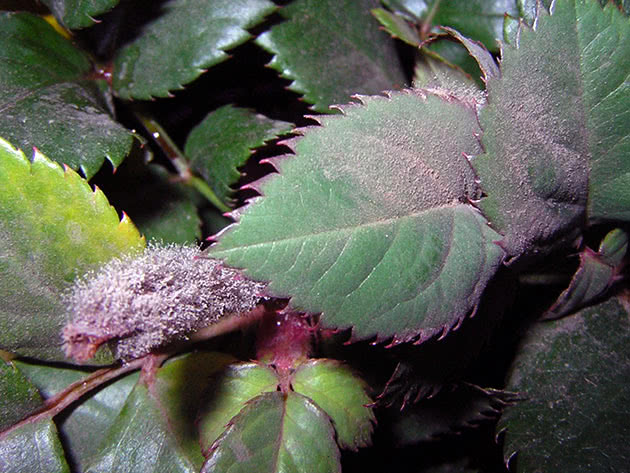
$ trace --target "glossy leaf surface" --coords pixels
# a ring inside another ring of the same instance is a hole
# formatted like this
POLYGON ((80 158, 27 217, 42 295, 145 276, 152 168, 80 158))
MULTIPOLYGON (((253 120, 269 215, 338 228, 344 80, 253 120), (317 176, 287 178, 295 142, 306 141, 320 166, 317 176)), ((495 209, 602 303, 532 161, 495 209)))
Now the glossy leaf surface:
POLYGON ((188 136, 184 150, 185 154, 194 170, 203 176, 217 196, 226 204, 231 203, 233 191, 230 186, 234 185, 241 175, 237 168, 246 163, 252 150, 263 145, 267 141, 274 139, 280 135, 289 132, 294 126, 290 123, 270 119, 262 115, 248 110, 226 105, 208 114, 201 123, 194 128, 188 136))
MULTIPOLYGON (((138 372, 123 377, 83 397, 80 402, 72 406, 57 419, 57 424, 59 431, 63 438, 67 457, 73 465, 77 465, 79 471, 85 471, 90 460, 95 455, 107 432, 119 414, 129 394, 138 380, 138 372), (85 437, 89 431, 89 442, 85 437)), ((45 398, 49 398, 57 394, 71 384, 89 375, 84 370, 53 367, 20 361, 15 362, 19 368, 37 388, 45 398)))
POLYGON ((329 419, 324 412, 311 401, 296 393, 271 392, 263 394, 253 400, 234 418, 225 432, 219 439, 201 471, 205 473, 248 473, 252 471, 267 473, 294 472, 299 473, 340 473, 339 452, 334 440, 334 431, 329 419))
POLYGON ((430 19, 432 25, 450 26, 465 35, 483 43, 486 47, 492 50, 498 50, 497 40, 502 38, 504 13, 518 17, 517 0, 450 0, 446 1, 440 0, 384 0, 383 3, 396 13, 412 22, 420 24, 430 19))
POLYGON ((31 161, 20 151, 0 139, 0 251, 3 257, 0 263, 0 347, 24 355, 51 360, 63 360, 61 329, 66 321, 66 314, 60 297, 73 279, 102 262, 120 254, 141 249, 145 243, 129 219, 120 220, 116 212, 110 205, 102 192, 93 190, 86 181, 70 169, 62 170, 60 166, 36 151, 31 161))
POLYGON ((96 23, 95 17, 113 8, 120 0, 42 0, 42 3, 46 4, 51 11, 60 22, 69 29, 88 27, 96 23))
POLYGON ((254 26, 276 8, 269 0, 171 0, 164 3, 158 17, 145 26, 138 37, 119 51, 114 61, 113 86, 117 95, 123 98, 148 99, 155 97, 166 97, 173 91, 194 80, 208 68, 228 58, 225 51, 245 42, 250 36, 246 29, 254 26))
POLYGON ((341 448, 351 449, 355 450, 369 445, 375 419, 371 408, 365 407, 373 401, 365 393, 365 384, 360 378, 353 374, 349 368, 333 360, 311 360, 298 367, 292 379, 291 384, 294 390, 315 402, 331 419, 337 435, 337 441, 341 448))
POLYGON ((603 9, 596 2, 588 0, 557 0, 552 16, 542 8, 535 32, 523 25, 518 44, 505 47, 501 65, 501 76, 488 81, 488 105, 481 110, 480 116, 485 154, 472 160, 487 196, 480 203, 481 209, 495 228, 506 236, 502 244, 511 256, 533 253, 556 242, 562 237, 573 238, 575 231, 587 221, 615 218, 627 221, 630 209, 630 162, 627 158, 630 148, 627 120, 630 110, 630 22, 611 4, 603 9))
POLYGON ((392 41, 385 32, 379 31, 377 21, 371 16, 370 9, 379 5, 376 0, 298 0, 282 8, 279 13, 288 20, 275 26, 271 30, 259 36, 255 42, 274 55, 270 66, 280 72, 281 76, 293 81, 289 89, 302 94, 307 102, 313 104, 313 109, 320 112, 330 112, 329 105, 347 102, 352 94, 375 94, 384 90, 399 89, 405 86, 406 81, 396 56, 392 41))
POLYGON ((155 377, 148 379, 141 379, 130 394, 118 417, 107 433, 99 451, 93 459, 86 472, 106 472, 117 471, 150 472, 158 471, 179 472, 198 472, 203 462, 202 456, 194 424, 198 409, 203 401, 200 395, 209 376, 222 369, 230 359, 224 355, 200 352, 186 355, 172 361, 159 369, 155 377))
POLYGON ((414 47, 418 47, 422 41, 417 30, 401 16, 381 8, 372 9, 372 13, 386 31, 393 37, 401 40, 414 47))
POLYGON ((4 473, 70 473, 69 466, 65 459, 62 445, 59 439, 55 425, 50 418, 44 418, 36 422, 26 423, 4 434, 0 434, 0 470, 4 473))
POLYGON ((203 452, 207 453, 217 439, 223 432, 233 417, 237 415, 245 405, 249 401, 265 392, 275 392, 279 383, 277 376, 271 369, 257 363, 241 363, 230 365, 216 375, 210 384, 205 394, 206 399, 199 414, 199 424, 200 440, 203 452))
POLYGON ((37 390, 23 375, 13 362, 6 362, 0 358, 0 432, 1 432, 26 417, 37 408, 41 407, 42 401, 40 394, 37 390))
POLYGON ((486 283, 501 262, 503 252, 493 242, 498 236, 466 201, 477 196, 474 176, 463 153, 473 154, 479 148, 474 134, 479 132, 470 96, 461 99, 417 91, 395 94, 390 98, 364 98, 365 104, 344 108, 345 116, 321 117, 322 127, 309 128, 294 145, 297 156, 282 158, 274 162, 281 174, 260 183, 261 196, 239 215, 240 222, 223 233, 217 246, 211 249, 210 254, 238 267, 245 267, 250 277, 271 281, 269 289, 275 296, 292 296, 291 305, 298 310, 323 313, 322 322, 325 326, 354 327, 354 337, 405 340, 417 337, 425 338, 454 326, 475 307, 486 283))
POLYGON ((115 167, 119 165, 130 150, 134 135, 111 118, 107 98, 108 92, 103 89, 104 81, 87 80, 92 68, 88 56, 59 34, 43 19, 27 13, 5 13, 0 13, 0 112, 0 136, 29 153, 34 146, 56 161, 82 171, 89 179, 98 171, 106 158, 115 167))
POLYGON ((499 424, 499 429, 507 429, 504 450, 506 458, 518 451, 515 472, 544 471, 571 471, 577 473, 599 471, 622 471, 627 468, 630 452, 627 440, 630 435, 630 353, 628 342, 630 334, 630 320, 628 310, 617 299, 611 300, 556 321, 540 323, 530 331, 518 354, 509 377, 507 389, 520 392, 526 400, 507 409, 499 424))

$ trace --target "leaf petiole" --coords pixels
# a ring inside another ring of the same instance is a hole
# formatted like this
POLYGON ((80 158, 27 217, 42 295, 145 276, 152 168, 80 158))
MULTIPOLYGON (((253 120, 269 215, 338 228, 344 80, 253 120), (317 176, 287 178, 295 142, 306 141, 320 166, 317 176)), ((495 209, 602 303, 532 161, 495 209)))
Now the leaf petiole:
POLYGON ((166 156, 171 162, 176 170, 181 181, 193 187, 220 211, 224 213, 231 211, 231 208, 221 201, 221 200, 204 180, 193 174, 187 162, 185 155, 174 142, 159 123, 152 118, 136 111, 135 115, 156 143, 162 150, 166 156))

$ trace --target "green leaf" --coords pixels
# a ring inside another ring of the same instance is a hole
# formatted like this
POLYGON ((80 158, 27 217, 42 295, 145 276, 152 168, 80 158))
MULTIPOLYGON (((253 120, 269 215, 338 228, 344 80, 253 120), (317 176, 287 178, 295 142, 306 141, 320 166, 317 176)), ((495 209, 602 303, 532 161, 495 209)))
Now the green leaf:
POLYGON ((341 472, 339 460, 339 451, 334 440, 334 430, 327 416, 318 406, 308 399, 296 393, 271 392, 263 394, 253 400, 233 419, 225 433, 220 437, 202 469, 202 473, 242 472, 273 473, 287 472, 304 473, 328 473, 341 472))
POLYGON ((562 294, 546 314, 545 318, 556 318, 561 317, 589 304, 603 296, 615 281, 619 279, 619 275, 622 270, 620 266, 628 248, 628 236, 623 230, 615 229, 608 234, 601 243, 599 252, 595 252, 589 248, 585 248, 580 254, 580 265, 569 286, 562 294))
POLYGON ((69 467, 64 457, 63 449, 54 424, 50 418, 44 418, 35 422, 26 423, 13 430, 0 434, 0 470, 4 473, 70 473, 69 467))
POLYGON ((499 430, 507 429, 504 448, 506 458, 518 451, 516 472, 545 471, 570 471, 575 473, 601 471, 623 471, 627 469, 630 452, 628 441, 630 437, 630 352, 628 341, 630 334, 630 313, 615 298, 558 321, 539 323, 530 330, 515 360, 506 389, 522 392, 526 400, 507 409, 499 424, 499 430))
POLYGON ((412 22, 419 23, 422 16, 427 12, 428 6, 426 0, 382 0, 382 3, 396 14, 412 22))
POLYGON ((378 24, 370 13, 370 8, 379 5, 376 0, 298 0, 280 9, 280 14, 288 19, 257 38, 256 43, 275 55, 269 66, 280 72, 281 76, 293 81, 289 89, 304 95, 304 100, 313 105, 313 109, 319 112, 330 112, 329 105, 347 102, 352 94, 374 94, 385 90, 402 88, 406 81, 391 40, 388 35, 378 29, 378 24))
POLYGON ((421 48, 422 55, 418 53, 414 70, 413 87, 418 88, 428 88, 439 87, 450 90, 458 90, 464 83, 467 88, 470 84, 472 77, 481 85, 479 64, 472 58, 461 44, 434 36, 431 42, 424 43, 418 30, 408 23, 401 14, 395 14, 383 9, 373 9, 372 13, 392 36, 400 39, 415 48, 421 48))
POLYGON ((356 450, 369 445, 375 419, 371 408, 366 406, 372 402, 365 392, 365 382, 353 374, 349 368, 333 360, 318 359, 309 361, 301 365, 292 377, 291 384, 294 390, 315 402, 331 419, 337 435, 337 441, 341 448, 356 450))
POLYGON ((392 37, 397 38, 414 47, 418 47, 422 42, 419 34, 403 17, 381 8, 371 10, 371 12, 384 28, 392 37))
MULTIPOLYGON (((120 379, 86 395, 81 402, 67 408, 63 415, 57 418, 57 425, 64 442, 68 459, 78 467, 78 471, 85 471, 90 460, 96 453, 107 432, 119 414, 129 394, 138 380, 138 373, 125 376, 120 379), (89 432, 89 440, 86 439, 86 432, 89 432)), ((54 367, 21 361, 15 363, 45 398, 49 398, 57 394, 71 384, 87 376, 84 370, 54 367)))
POLYGON ((542 9, 534 31, 522 25, 518 43, 505 47, 501 65, 501 76, 490 79, 487 84, 488 103, 480 112, 485 153, 472 161, 487 195, 479 205, 493 226, 506 236, 502 243, 511 257, 533 254, 554 244, 563 238, 572 239, 586 220, 594 221, 611 218, 627 220, 630 214, 630 162, 627 158, 630 148, 627 120, 630 112, 630 23, 616 8, 609 6, 602 10, 596 2, 588 0, 557 0, 552 16, 542 9))
POLYGON ((93 25, 97 22, 94 17, 106 12, 114 7, 120 0, 41 0, 50 10, 59 22, 69 29, 74 29, 88 27, 93 25))
POLYGON ((393 11, 410 21, 420 24, 430 19, 432 25, 448 26, 475 40, 481 41, 489 50, 498 51, 498 40, 503 38, 503 29, 504 15, 507 14, 518 17, 517 1, 513 0, 430 0, 426 1, 420 0, 386 0, 382 2, 393 11))
POLYGON ((425 46, 425 61, 417 61, 414 73, 414 87, 422 87, 431 88, 437 85, 441 88, 448 90, 459 90, 463 87, 474 87, 483 91, 484 85, 482 79, 482 75, 479 65, 462 44, 457 43, 445 38, 441 38, 425 46), (437 59, 432 59, 429 55, 437 55, 437 59), (423 64, 428 62, 428 67, 423 64))
POLYGON ((296 157, 287 157, 274 161, 281 173, 259 185, 263 197, 257 198, 246 210, 239 212, 240 222, 223 233, 209 254, 237 267, 245 267, 251 277, 271 282, 267 289, 274 295, 292 297, 290 305, 298 311, 323 312, 322 325, 353 328, 355 337, 385 339, 394 336, 396 341, 424 338, 449 329, 474 309, 487 282, 502 261, 502 250, 492 242, 498 237, 472 207, 464 202, 476 196, 475 178, 464 155, 475 153, 478 145, 474 134, 479 133, 471 96, 461 99, 417 90, 384 97, 364 98, 365 104, 344 108, 345 116, 320 116, 323 126, 308 128, 295 144, 296 157))
POLYGON ((198 472, 201 467, 203 460, 194 423, 198 409, 203 400, 200 395, 209 377, 229 363, 232 358, 222 354, 198 352, 186 355, 171 361, 157 371, 157 376, 141 379, 129 396, 117 419, 107 433, 99 451, 86 471, 91 473, 116 471, 151 472, 157 471, 180 472, 198 472))
POLYGON ((0 358, 0 433, 24 418, 38 408, 42 406, 42 400, 40 395, 36 388, 27 380, 13 362, 6 362, 0 358))
POLYGON ((262 146, 265 142, 276 138, 280 135, 288 132, 293 128, 293 124, 281 121, 273 120, 245 109, 240 109, 230 105, 226 105, 207 115, 203 121, 192 130, 188 136, 184 150, 186 156, 190 161, 191 167, 205 179, 218 197, 226 204, 232 203, 233 190, 230 186, 236 183, 241 175, 237 168, 245 164, 253 149, 262 146))
MULTIPOLYGON (((504 17, 506 13, 514 16, 518 15, 515 0, 451 0, 447 1, 441 1, 433 17, 432 24, 451 27, 468 37, 481 42, 491 51, 499 51, 498 40, 503 39, 503 27, 504 17)), ((436 0, 430 3, 432 7, 436 0)))
POLYGON ((122 98, 149 99, 153 97, 168 97, 171 91, 181 89, 184 85, 193 81, 208 68, 227 59, 226 51, 248 40, 250 36, 246 29, 253 27, 276 8, 269 0, 171 0, 163 4, 162 14, 145 26, 138 37, 120 50, 114 61, 113 86, 117 95, 122 98))
POLYGON ((479 42, 472 40, 464 36, 460 33, 452 28, 445 27, 442 29, 458 40, 466 49, 471 57, 472 57, 477 61, 479 69, 482 72, 484 81, 494 78, 500 77, 500 70, 493 57, 479 42))
POLYGON ((228 365, 225 370, 217 374, 207 390, 207 399, 200 411, 199 420, 200 441, 203 452, 206 454, 234 416, 238 414, 247 402, 263 393, 276 391, 279 381, 277 376, 273 370, 263 365, 251 362, 253 363, 241 363, 228 365))
POLYGON ((31 163, 22 152, 0 139, 0 254, 4 255, 0 263, 0 348, 22 355, 51 360, 63 360, 61 330, 66 321, 66 312, 61 299, 62 294, 73 280, 96 265, 122 253, 139 250, 144 246, 144 241, 127 217, 120 220, 116 212, 108 203, 103 193, 98 190, 92 190, 87 182, 70 169, 63 169, 38 152, 34 152, 31 163))
POLYGON ((87 79, 92 67, 87 56, 59 34, 43 19, 27 13, 0 13, 0 119, 0 135, 22 149, 29 150, 34 146, 56 161, 82 171, 89 179, 97 172, 107 158, 115 168, 121 163, 131 148, 134 136, 111 118, 102 82, 87 79))

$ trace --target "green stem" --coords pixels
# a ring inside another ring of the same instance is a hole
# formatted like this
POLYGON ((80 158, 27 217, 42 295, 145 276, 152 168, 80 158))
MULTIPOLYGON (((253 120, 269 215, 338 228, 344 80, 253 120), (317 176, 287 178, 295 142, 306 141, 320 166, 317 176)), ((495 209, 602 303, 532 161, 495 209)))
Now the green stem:
POLYGON ((229 212, 232 210, 225 204, 221 200, 204 180, 194 175, 189 167, 184 154, 160 125, 152 118, 136 111, 136 116, 174 166, 181 181, 193 187, 218 209, 222 212, 229 212))
POLYGON ((423 22, 420 32, 421 39, 425 39, 429 32, 432 26, 433 19, 435 15, 440 4, 441 0, 435 0, 427 16, 423 22))
POLYGON ((224 213, 230 212, 232 210, 227 205, 223 203, 210 187, 205 180, 193 175, 191 175, 187 181, 188 184, 192 186, 217 208, 219 210, 224 213))

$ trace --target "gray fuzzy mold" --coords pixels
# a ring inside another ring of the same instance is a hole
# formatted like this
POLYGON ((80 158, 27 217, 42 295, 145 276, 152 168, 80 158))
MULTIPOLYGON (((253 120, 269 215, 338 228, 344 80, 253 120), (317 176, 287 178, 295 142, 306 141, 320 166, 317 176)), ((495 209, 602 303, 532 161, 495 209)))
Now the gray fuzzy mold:
POLYGON ((254 308, 262 296, 266 284, 249 280, 238 271, 224 266, 220 261, 203 256, 198 248, 190 246, 150 246, 139 256, 129 256, 112 260, 96 272, 90 273, 76 282, 65 298, 71 319, 62 331, 67 356, 83 361, 90 359, 101 344, 109 341, 116 357, 126 360, 137 358, 173 341, 185 339, 187 334, 216 322, 225 314, 246 312, 254 308))

